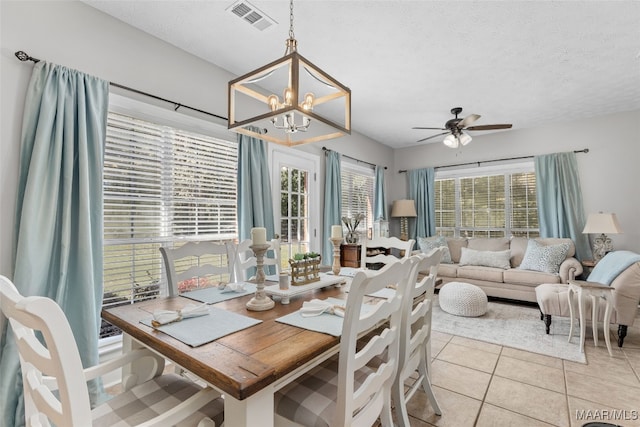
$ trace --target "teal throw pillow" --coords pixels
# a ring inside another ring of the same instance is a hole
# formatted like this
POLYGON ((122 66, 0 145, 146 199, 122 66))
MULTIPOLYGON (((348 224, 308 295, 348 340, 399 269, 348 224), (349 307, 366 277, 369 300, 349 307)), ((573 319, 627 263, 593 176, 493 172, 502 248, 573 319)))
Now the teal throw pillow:
POLYGON ((530 239, 523 260, 518 269, 537 271, 553 274, 558 274, 561 263, 565 260, 570 247, 569 243, 563 243, 556 245, 544 245, 533 239, 530 239))
POLYGON ((420 237, 417 239, 421 252, 426 254, 430 252, 434 249, 442 247, 443 249, 441 263, 445 263, 450 264, 452 263, 451 255, 445 237, 441 236, 436 236, 432 237, 420 237))

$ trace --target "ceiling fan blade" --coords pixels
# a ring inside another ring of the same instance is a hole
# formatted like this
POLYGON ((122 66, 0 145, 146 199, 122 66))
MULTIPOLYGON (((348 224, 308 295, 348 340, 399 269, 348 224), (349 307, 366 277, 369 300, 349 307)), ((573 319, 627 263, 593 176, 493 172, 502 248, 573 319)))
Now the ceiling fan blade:
POLYGON ((469 130, 473 131, 492 130, 504 129, 508 129, 512 128, 512 124, 493 124, 491 125, 483 125, 467 127, 466 129, 469 130))
POLYGON ((481 116, 477 114, 471 114, 467 116, 466 116, 462 121, 458 123, 458 128, 463 129, 470 125, 479 119, 481 116))
POLYGON ((450 134, 450 132, 446 132, 442 133, 434 135, 421 139, 415 142, 421 142, 434 138, 438 137, 443 135, 450 134))
POLYGON ((412 129, 432 130, 447 130, 446 128, 438 127, 414 127, 412 129))

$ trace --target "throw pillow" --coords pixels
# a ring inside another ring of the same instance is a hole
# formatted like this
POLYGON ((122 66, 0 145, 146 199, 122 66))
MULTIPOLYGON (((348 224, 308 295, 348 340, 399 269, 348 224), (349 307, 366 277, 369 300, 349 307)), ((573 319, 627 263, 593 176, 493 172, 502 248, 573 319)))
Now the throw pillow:
POLYGON ((481 251, 463 247, 461 251, 461 256, 459 266, 470 265, 492 267, 504 269, 511 269, 510 260, 510 250, 498 251, 481 251))
POLYGON ((560 265, 565 260, 570 247, 569 243, 564 243, 556 245, 544 245, 533 239, 530 239, 523 259, 518 269, 537 271, 553 274, 558 274, 560 265))
POLYGON ((426 254, 433 250, 433 249, 441 247, 445 248, 442 256, 441 263, 445 263, 450 264, 452 263, 451 255, 445 237, 441 236, 436 236, 432 237, 418 237, 418 244, 422 252, 426 254))

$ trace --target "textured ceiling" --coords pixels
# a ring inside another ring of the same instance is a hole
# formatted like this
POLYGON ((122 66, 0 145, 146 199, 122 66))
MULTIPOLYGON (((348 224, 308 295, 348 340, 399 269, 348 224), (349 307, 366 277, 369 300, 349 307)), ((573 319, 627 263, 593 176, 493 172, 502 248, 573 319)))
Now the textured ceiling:
MULTIPOLYGON (((463 106, 462 117, 475 112, 483 116, 474 124, 513 123, 513 129, 531 128, 547 124, 640 109, 640 1, 341 1, 297 0, 294 5, 294 27, 299 52, 352 90, 352 129, 391 147, 415 146, 417 140, 439 132, 410 129, 414 126, 439 127, 452 117, 449 112, 452 107, 463 106)), ((248 72, 282 56, 289 28, 289 6, 287 1, 250 1, 278 23, 261 32, 226 10, 235 1, 140 1, 98 1, 86 0, 87 4, 238 75, 248 72)), ((420 144, 442 141, 436 138, 420 144)), ((488 132, 469 132, 475 135, 488 132)))

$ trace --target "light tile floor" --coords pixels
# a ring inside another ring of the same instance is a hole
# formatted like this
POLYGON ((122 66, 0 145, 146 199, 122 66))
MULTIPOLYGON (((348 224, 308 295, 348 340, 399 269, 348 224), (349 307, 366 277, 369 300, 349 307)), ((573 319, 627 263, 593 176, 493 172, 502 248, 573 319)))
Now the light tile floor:
POLYGON ((540 426, 579 427, 589 422, 605 422, 626 427, 640 426, 640 318, 634 327, 630 327, 622 349, 617 347, 617 326, 611 326, 613 357, 609 356, 601 334, 598 347, 594 346, 589 327, 585 346, 587 365, 433 331, 432 342, 433 372, 432 381, 443 415, 435 415, 424 392, 418 392, 407 405, 412 427, 434 426, 477 427, 535 427, 540 426))

